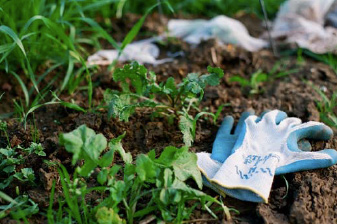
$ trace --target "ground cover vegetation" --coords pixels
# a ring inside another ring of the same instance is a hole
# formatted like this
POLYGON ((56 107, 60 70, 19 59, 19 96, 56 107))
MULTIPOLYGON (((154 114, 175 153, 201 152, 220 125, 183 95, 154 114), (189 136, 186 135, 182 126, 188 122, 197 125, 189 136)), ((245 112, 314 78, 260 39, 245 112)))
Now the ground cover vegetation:
MULTIPOLYGON (((86 58, 95 51, 109 46, 122 51, 131 41, 155 34, 163 26, 162 20, 176 16, 184 18, 207 17, 222 14, 238 17, 257 31, 260 23, 250 25, 249 21, 259 21, 263 18, 259 1, 238 0, 234 1, 179 1, 79 0, 16 0, 0 1, 0 223, 15 221, 26 223, 195 223, 230 221, 270 221, 284 219, 301 221, 301 214, 307 215, 307 206, 301 213, 296 210, 298 203, 309 194, 306 190, 313 175, 322 185, 333 184, 328 178, 336 175, 335 169, 323 172, 281 176, 276 182, 270 205, 255 205, 239 202, 214 192, 202 186, 202 178, 196 164, 196 151, 210 151, 218 127, 224 115, 233 114, 237 120, 240 113, 252 106, 258 112, 275 107, 289 111, 300 118, 320 120, 337 130, 337 89, 333 87, 337 80, 335 55, 317 55, 302 49, 285 54, 280 58, 273 56, 270 50, 254 53, 250 53, 231 45, 222 47, 210 39, 196 49, 172 37, 158 44, 163 51, 182 50, 187 52, 186 59, 178 58, 179 63, 156 66, 144 65, 133 62, 123 64, 115 62, 108 66, 95 66, 86 64, 86 58)), ((282 1, 269 0, 264 2, 270 19, 274 17, 282 1)), ((337 146, 336 140, 329 143, 332 148, 337 146)), ((334 203, 325 205, 330 209, 334 203)))

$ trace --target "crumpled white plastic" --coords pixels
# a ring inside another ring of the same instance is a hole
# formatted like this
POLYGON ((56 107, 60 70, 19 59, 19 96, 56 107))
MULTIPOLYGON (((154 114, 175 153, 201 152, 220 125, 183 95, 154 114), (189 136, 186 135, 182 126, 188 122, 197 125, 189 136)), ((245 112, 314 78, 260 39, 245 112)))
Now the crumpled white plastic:
POLYGON ((110 65, 113 61, 119 59, 117 60, 121 62, 130 61, 136 61, 141 64, 145 64, 146 63, 156 65, 172 61, 174 59, 168 58, 157 60, 160 52, 159 49, 153 42, 157 40, 157 38, 152 38, 134 42, 127 45, 124 49, 119 58, 118 57, 118 50, 101 50, 92 55, 88 57, 87 62, 90 65, 110 65))
POLYGON ((181 38, 188 43, 193 44, 199 44, 202 40, 206 40, 212 38, 217 38, 220 42, 232 44, 240 46, 245 49, 249 51, 257 51, 263 48, 268 46, 268 43, 264 40, 256 38, 250 36, 248 31, 244 25, 240 22, 234 19, 221 15, 209 20, 202 20, 204 19, 193 20, 175 19, 169 20, 168 25, 169 35, 176 37, 181 38))
POLYGON ((332 27, 324 27, 325 17, 335 0, 288 0, 280 8, 271 31, 271 36, 274 38, 285 39, 286 42, 291 43, 295 43, 300 47, 308 49, 316 53, 337 52, 337 29, 332 27))

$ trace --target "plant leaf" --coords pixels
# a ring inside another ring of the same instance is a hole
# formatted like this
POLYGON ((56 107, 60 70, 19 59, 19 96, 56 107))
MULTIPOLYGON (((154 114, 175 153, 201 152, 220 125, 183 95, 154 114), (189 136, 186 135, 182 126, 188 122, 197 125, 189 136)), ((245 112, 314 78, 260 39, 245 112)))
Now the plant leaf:
POLYGON ((125 220, 121 219, 119 216, 117 212, 115 212, 112 208, 102 207, 98 209, 95 216, 99 224, 121 224, 126 223, 125 220))
POLYGON ((176 178, 177 178, 182 181, 186 181, 188 178, 192 177, 195 181, 200 189, 202 188, 202 178, 199 170, 197 166, 197 158, 196 154, 188 152, 188 148, 186 147, 182 147, 175 156, 176 158, 173 163, 173 167, 176 178))
POLYGON ((191 116, 186 113, 183 115, 179 116, 179 127, 181 131, 183 134, 183 140, 186 146, 191 146, 194 140, 194 134, 195 132, 193 120, 191 116))
POLYGON ((60 135, 60 144, 64 146, 68 152, 73 153, 72 163, 73 165, 80 159, 84 159, 85 162, 82 168, 79 169, 82 176, 88 176, 91 171, 99 164, 99 157, 101 153, 107 146, 107 141, 105 137, 101 134, 95 134, 94 130, 89 128, 84 125, 82 125, 73 131, 68 133, 64 133, 60 135))

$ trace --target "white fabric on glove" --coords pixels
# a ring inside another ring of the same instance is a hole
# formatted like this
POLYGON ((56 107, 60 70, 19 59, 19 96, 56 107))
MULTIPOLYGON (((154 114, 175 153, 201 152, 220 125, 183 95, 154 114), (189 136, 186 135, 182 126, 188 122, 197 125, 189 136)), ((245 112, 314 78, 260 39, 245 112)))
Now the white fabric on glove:
POLYGON ((155 59, 159 57, 159 49, 153 42, 157 39, 153 38, 143 40, 134 42, 127 45, 118 59, 118 50, 101 50, 92 55, 88 57, 87 61, 90 66, 94 64, 99 65, 110 65, 113 61, 117 59, 121 62, 130 61, 136 61, 141 64, 145 64, 146 63, 155 65, 165 63, 173 60, 169 58, 159 60, 155 59))
POLYGON ((207 40, 211 38, 216 38, 223 43, 227 43, 236 45, 240 46, 249 51, 256 51, 262 48, 267 47, 268 43, 264 40, 256 38, 250 36, 245 26, 240 22, 234 19, 221 15, 209 20, 201 20, 203 19, 193 20, 173 19, 169 21, 168 25, 169 35, 176 37, 181 38, 185 41, 191 44, 199 44, 203 40, 207 40))
POLYGON ((276 169, 279 168, 279 174, 299 170, 321 167, 326 167, 335 163, 336 153, 334 150, 324 150, 320 152, 305 152, 298 149, 297 144, 297 140, 303 137, 311 136, 313 138, 320 138, 320 134, 324 135, 324 140, 333 132, 325 125, 318 122, 308 122, 302 124, 300 119, 296 118, 285 118, 278 124, 276 121, 280 111, 275 110, 265 114, 257 123, 258 117, 254 115, 249 116, 245 121, 245 130, 242 131, 235 145, 232 153, 223 164, 211 159, 209 153, 198 153, 198 166, 205 177, 214 189, 218 189, 233 197, 243 200, 257 202, 267 202, 271 188, 276 169))
POLYGON ((288 0, 281 6, 276 18, 270 35, 274 38, 285 39, 286 42, 291 43, 295 43, 300 47, 308 49, 313 52, 318 53, 337 52, 337 29, 330 27, 324 28, 324 18, 334 1, 335 0, 288 0))

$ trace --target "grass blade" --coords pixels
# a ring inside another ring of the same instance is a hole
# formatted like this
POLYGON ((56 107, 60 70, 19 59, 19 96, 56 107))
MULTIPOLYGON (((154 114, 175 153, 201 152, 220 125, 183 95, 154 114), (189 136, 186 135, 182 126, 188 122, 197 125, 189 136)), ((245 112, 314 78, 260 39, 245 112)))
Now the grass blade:
POLYGON ((2 32, 6 34, 11 37, 16 44, 21 50, 25 57, 26 57, 26 52, 23 45, 21 41, 15 32, 10 28, 4 25, 1 25, 0 28, 0 32, 2 32))
POLYGON ((20 85, 25 97, 26 106, 28 107, 29 105, 29 94, 27 89, 23 81, 22 80, 15 72, 11 71, 11 74, 16 78, 20 85))
MULTIPOLYGON (((128 44, 132 42, 139 32, 147 16, 153 9, 159 5, 159 3, 156 4, 149 8, 139 21, 136 23, 128 33, 124 39, 122 43, 121 47, 122 51, 128 44)), ((120 53, 121 55, 121 52, 120 53)))
POLYGON ((66 74, 66 75, 63 82, 61 87, 61 91, 63 91, 65 87, 66 87, 73 72, 74 64, 74 59, 70 56, 72 55, 69 55, 69 59, 68 62, 69 60, 68 68, 66 74))

